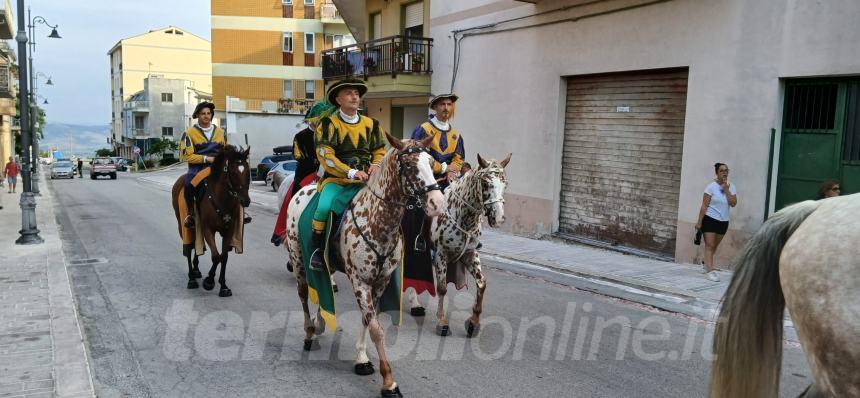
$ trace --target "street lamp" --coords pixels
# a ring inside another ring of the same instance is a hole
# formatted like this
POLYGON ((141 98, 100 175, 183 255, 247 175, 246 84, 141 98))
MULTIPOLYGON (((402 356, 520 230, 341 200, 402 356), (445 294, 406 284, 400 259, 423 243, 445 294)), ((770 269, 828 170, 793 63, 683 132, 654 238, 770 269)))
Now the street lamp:
MULTIPOLYGON (((16 240, 16 244, 37 244, 45 242, 39 235, 39 231, 36 227, 35 198, 31 189, 30 168, 31 152, 29 147, 32 142, 32 127, 30 119, 30 103, 28 79, 28 68, 19 68, 19 99, 22 142, 22 193, 19 201, 22 212, 22 227, 20 231, 20 237, 16 240)), ((22 60, 27 59, 27 47, 28 37, 24 29, 26 21, 23 14, 24 6, 24 0, 17 0, 18 20, 18 30, 15 38, 18 45, 18 58, 22 60)))
MULTIPOLYGON (((29 36, 30 52, 28 58, 32 92, 32 102, 35 106, 35 99, 37 88, 36 81, 37 73, 33 68, 33 54, 35 51, 35 28, 38 24, 42 24, 52 28, 49 38, 61 38, 57 31, 58 25, 52 25, 48 23, 44 17, 38 16, 31 18, 31 12, 29 8, 27 10, 29 22, 27 26, 29 29, 29 36)), ((38 117, 37 108, 33 105, 30 112, 34 112, 30 119, 32 128, 32 153, 31 158, 36 160, 33 164, 32 190, 35 195, 39 195, 39 148, 39 138, 33 123, 38 117)), ((53 85, 51 78, 38 72, 39 75, 45 76, 48 80, 46 84, 53 85)), ((47 100, 45 100, 44 104, 47 104, 47 100)))

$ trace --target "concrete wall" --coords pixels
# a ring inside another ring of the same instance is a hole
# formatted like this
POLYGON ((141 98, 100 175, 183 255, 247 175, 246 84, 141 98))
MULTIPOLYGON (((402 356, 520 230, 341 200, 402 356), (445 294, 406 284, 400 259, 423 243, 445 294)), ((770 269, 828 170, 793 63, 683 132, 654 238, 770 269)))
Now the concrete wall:
POLYGON ((173 127, 173 136, 169 138, 177 139, 185 129, 186 125, 185 115, 186 107, 186 81, 177 79, 166 79, 154 77, 147 78, 147 85, 146 89, 150 103, 150 110, 147 122, 147 130, 150 137, 162 137, 162 127, 173 127), (162 93, 168 93, 172 94, 172 102, 162 102, 162 93))
MULTIPOLYGON (((793 0, 759 2, 738 0, 710 1, 666 1, 650 5, 644 0, 620 0, 588 4, 496 26, 495 30, 519 28, 511 31, 466 37, 461 44, 462 53, 454 91, 461 96, 454 123, 466 138, 469 161, 474 161, 475 152, 494 158, 515 152, 508 170, 508 230, 527 235, 542 235, 557 230, 563 138, 566 76, 677 67, 689 67, 689 77, 677 229, 676 261, 694 261, 697 247, 691 244, 692 232, 705 185, 713 178, 713 162, 729 163, 739 194, 739 206, 732 210, 731 228, 719 251, 718 264, 724 268, 764 219, 770 128, 781 128, 781 78, 860 74, 860 52, 856 51, 860 30, 851 28, 860 15, 860 1, 836 0, 824 3, 793 0), (565 19, 569 21, 537 27, 525 26, 565 19)), ((434 39, 432 92, 446 92, 450 88, 453 64, 451 31, 587 2, 581 0, 545 2, 536 5, 517 1, 466 0, 455 2, 435 1, 431 7, 431 35, 434 39)))
POLYGON ((250 145, 251 149, 250 160, 251 167, 256 167, 262 158, 272 154, 272 149, 277 146, 292 145, 294 135, 306 127, 302 124, 303 116, 294 115, 257 113, 226 113, 226 122, 228 137, 228 143, 245 147, 250 145))

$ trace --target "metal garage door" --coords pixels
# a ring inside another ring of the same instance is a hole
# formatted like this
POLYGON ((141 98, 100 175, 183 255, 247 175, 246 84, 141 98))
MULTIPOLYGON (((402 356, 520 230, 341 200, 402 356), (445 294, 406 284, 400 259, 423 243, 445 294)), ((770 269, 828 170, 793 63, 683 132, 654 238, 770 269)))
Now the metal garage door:
POLYGON ((604 243, 648 251, 670 256, 674 256, 687 85, 687 70, 672 70, 572 77, 568 81, 559 232, 604 243))

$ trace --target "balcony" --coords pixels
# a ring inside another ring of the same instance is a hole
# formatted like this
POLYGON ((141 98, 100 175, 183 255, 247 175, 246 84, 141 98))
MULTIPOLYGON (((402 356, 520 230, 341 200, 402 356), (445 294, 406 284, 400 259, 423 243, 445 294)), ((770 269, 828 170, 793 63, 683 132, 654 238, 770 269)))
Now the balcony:
POLYGON ((228 97, 228 103, 227 112, 262 113, 284 114, 297 115, 304 115, 313 104, 316 101, 312 99, 284 98, 276 100, 252 99, 247 99, 232 97, 228 97))
POLYGON ((430 93, 430 80, 432 73, 430 58, 432 47, 432 39, 400 36, 394 36, 385 38, 322 51, 322 60, 323 78, 326 83, 348 77, 362 79, 368 82, 369 89, 368 98, 376 98, 426 95, 430 93))
POLYGON ((0 0, 0 23, 0 40, 8 40, 13 38, 16 32, 16 22, 14 18, 13 11, 10 0, 0 0))
POLYGON ((143 100, 134 100, 132 101, 128 101, 124 103, 123 109, 135 112, 149 112, 150 102, 143 100))
POLYGON ((340 13, 335 4, 329 3, 324 3, 320 5, 321 22, 325 23, 334 24, 343 24, 345 23, 340 13))

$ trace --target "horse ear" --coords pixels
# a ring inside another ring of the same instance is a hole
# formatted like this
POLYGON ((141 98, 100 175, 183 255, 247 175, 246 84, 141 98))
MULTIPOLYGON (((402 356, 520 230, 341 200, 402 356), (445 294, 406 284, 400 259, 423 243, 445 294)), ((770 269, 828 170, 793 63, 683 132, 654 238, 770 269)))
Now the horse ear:
POLYGON ((391 146, 398 150, 402 150, 405 146, 403 142, 399 139, 393 136, 386 131, 385 134, 387 139, 391 146))
POLYGON ((250 146, 244 150, 244 155, 246 158, 246 160, 249 155, 250 151, 250 146))
POLYGON ((512 153, 509 153, 507 157, 499 163, 504 169, 506 167, 511 159, 512 155, 512 153))
POLYGON ((489 163, 479 154, 477 154, 477 157, 480 168, 487 168, 489 165, 489 163))

